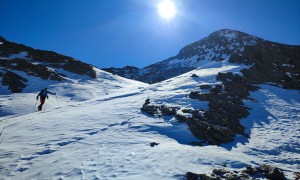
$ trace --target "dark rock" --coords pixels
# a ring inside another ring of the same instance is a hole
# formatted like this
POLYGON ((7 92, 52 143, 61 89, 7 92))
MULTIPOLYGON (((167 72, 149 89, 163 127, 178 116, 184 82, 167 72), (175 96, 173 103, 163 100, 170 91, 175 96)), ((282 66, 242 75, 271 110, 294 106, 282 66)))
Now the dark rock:
POLYGON ((223 169, 214 169, 213 172, 215 175, 222 177, 224 177, 225 174, 230 173, 230 171, 223 169))
POLYGON ((150 105, 150 99, 147 99, 144 104, 142 108, 141 107, 141 111, 148 113, 149 115, 162 117, 163 116, 167 116, 171 115, 174 116, 178 113, 176 112, 181 108, 175 107, 170 107, 163 105, 160 106, 150 105))
POLYGON ((158 115, 160 116, 159 111, 158 113, 159 107, 158 106, 150 105, 144 105, 141 109, 141 111, 148 113, 148 114, 153 116, 158 115))
POLYGON ((203 142, 192 142, 191 145, 196 146, 203 146, 203 142))
POLYGON ((21 90, 26 87, 25 81, 26 83, 28 80, 10 71, 8 71, 3 75, 2 84, 4 86, 8 86, 8 89, 12 91, 11 92, 15 93, 19 93, 23 91, 21 90))
POLYGON ((292 46, 269 42, 268 41, 264 41, 253 46, 249 46, 245 47, 242 57, 235 59, 238 57, 234 54, 230 56, 230 62, 235 62, 242 59, 244 64, 252 64, 251 68, 242 70, 243 75, 247 79, 252 83, 259 84, 270 82, 272 82, 281 86, 288 89, 296 89, 300 88, 299 82, 295 79, 299 80, 300 62, 295 60, 300 58, 300 53, 299 46, 292 46), (287 72, 289 72, 292 77, 287 77, 287 72))
POLYGON ((194 74, 190 77, 196 78, 199 77, 198 75, 194 74))
POLYGON ((181 109, 177 107, 168 107, 163 105, 161 106, 160 106, 159 110, 161 111, 162 115, 162 116, 166 116, 171 115, 175 116, 177 112, 177 110, 181 109))
POLYGON ((146 99, 144 105, 145 106, 149 105, 150 103, 150 99, 146 99))
POLYGON ((49 70, 46 66, 37 64, 33 64, 31 61, 27 61, 22 59, 15 59, 13 60, 1 60, 0 64, 1 66, 6 68, 7 69, 22 71, 30 75, 42 78, 43 79, 55 80, 60 81, 65 80, 62 78, 66 75, 58 73, 54 71, 49 70))
POLYGON ((267 178, 273 180, 284 180, 286 179, 284 173, 280 171, 277 167, 275 167, 268 165, 261 165, 258 170, 267 178))
POLYGON ((152 147, 159 145, 159 143, 153 142, 151 142, 150 145, 152 147))
POLYGON ((125 66, 127 67, 119 68, 112 68, 114 67, 108 68, 103 68, 102 70, 124 77, 132 79, 135 79, 135 77, 139 72, 142 69, 132 66, 125 66))
POLYGON ((218 94, 222 93, 222 85, 216 85, 214 88, 210 89, 210 92, 214 94, 218 94))
POLYGON ((198 180, 199 179, 199 175, 194 173, 188 172, 187 171, 186 178, 188 180, 198 180))
POLYGON ((211 89, 213 87, 210 85, 200 85, 200 89, 211 89))
POLYGON ((247 166, 245 170, 242 171, 242 172, 250 175, 254 175, 258 173, 257 169, 250 166, 247 166))
POLYGON ((188 119, 189 118, 183 115, 178 114, 175 116, 178 121, 181 122, 186 122, 188 119))
POLYGON ((294 172, 293 175, 294 173, 295 180, 300 180, 300 172, 294 172))
POLYGON ((189 98, 193 99, 197 99, 201 101, 209 101, 210 95, 211 94, 200 94, 199 92, 193 91, 191 93, 190 91, 189 98))
POLYGON ((250 167, 248 167, 244 170, 238 170, 232 171, 224 169, 214 169, 210 176, 201 174, 197 174, 189 172, 186 174, 187 180, 188 178, 195 179, 202 179, 200 178, 209 179, 216 179, 237 180, 242 180, 240 179, 246 180, 250 180, 255 179, 258 177, 265 178, 273 180, 279 180, 286 179, 283 173, 276 167, 264 165, 261 166, 257 168, 250 167))
POLYGON ((197 174, 189 172, 186 174, 186 179, 189 180, 220 180, 220 178, 211 177, 205 174, 197 174))
POLYGON ((249 97, 249 91, 254 91, 258 90, 258 87, 251 84, 247 79, 243 77, 238 75, 234 75, 233 73, 229 72, 227 73, 218 73, 217 78, 217 80, 219 80, 223 82, 224 86, 224 92, 225 90, 227 94, 232 97, 236 97, 246 99, 250 98, 249 97))
POLYGON ((242 99, 239 97, 230 97, 226 91, 222 92, 222 85, 218 85, 213 88, 214 90, 204 94, 200 94, 199 92, 190 92, 189 97, 193 99, 197 99, 203 101, 209 101, 209 109, 203 111, 187 110, 183 110, 184 113, 192 114, 192 117, 187 117, 181 114, 177 114, 176 111, 180 108, 172 108, 161 106, 160 107, 151 105, 143 106, 142 109, 152 115, 160 115, 159 112, 162 112, 161 116, 168 115, 172 115, 176 117, 180 122, 184 122, 188 125, 190 130, 194 136, 200 139, 204 140, 209 144, 215 145, 219 145, 222 143, 228 143, 233 141, 236 134, 240 134, 245 135, 244 131, 245 129, 239 122, 240 119, 249 116, 248 108, 244 106, 242 99))
POLYGON ((194 111, 191 109, 182 109, 182 112, 185 113, 192 113, 194 111))
POLYGON ((211 136, 211 133, 209 133, 211 127, 209 123, 204 121, 203 119, 192 118, 188 118, 186 122, 189 127, 189 128, 194 136, 200 139, 204 140, 210 144, 213 145, 220 145, 220 143, 215 137, 211 136))
MULTIPOLYGON (((194 136, 200 139, 206 140, 210 144, 219 145, 222 143, 227 143, 233 141, 236 134, 244 134, 244 128, 239 122, 240 119, 248 116, 249 112, 247 107, 245 107, 242 100, 239 96, 235 97, 231 97, 229 92, 226 90, 222 92, 222 85, 218 85, 213 88, 208 93, 202 94, 198 92, 191 92, 189 97, 193 99, 197 99, 203 101, 209 101, 209 109, 204 111, 202 116, 196 113, 194 113, 192 118, 186 119, 180 116, 180 119, 184 119, 187 123, 190 129, 194 136)), ((231 74, 220 74, 219 80, 224 78, 228 79, 232 79, 233 75, 231 74)), ((243 84, 235 88, 239 91, 239 88, 243 88, 243 84)), ((231 83, 232 81, 227 82, 231 83)), ((238 79, 238 77, 235 78, 238 79)))

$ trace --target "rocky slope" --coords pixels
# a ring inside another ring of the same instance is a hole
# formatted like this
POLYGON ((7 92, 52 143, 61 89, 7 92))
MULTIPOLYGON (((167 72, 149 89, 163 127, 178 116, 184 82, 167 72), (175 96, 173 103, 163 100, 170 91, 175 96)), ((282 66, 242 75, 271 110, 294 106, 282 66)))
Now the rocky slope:
POLYGON ((180 51, 177 55, 168 59, 146 67, 141 69, 135 67, 115 68, 102 69, 115 74, 148 83, 156 83, 179 75, 197 68, 211 61, 222 61, 227 60, 233 63, 242 63, 246 65, 253 65, 250 69, 242 71, 243 75, 248 77, 254 83, 259 83, 272 82, 290 89, 299 89, 300 66, 300 46, 285 45, 283 44, 267 41, 257 37, 238 31, 224 29, 211 34, 207 37, 184 47, 180 51))
MULTIPOLYGON (((205 144, 220 145, 223 143, 231 143, 238 134, 249 137, 245 132, 245 128, 240 124, 240 120, 249 116, 250 112, 250 108, 243 103, 248 100, 257 101, 250 96, 251 92, 257 91, 262 83, 280 87, 286 89, 300 89, 300 46, 290 46, 271 42, 236 31, 226 30, 222 30, 212 34, 206 38, 183 48, 177 56, 159 63, 162 67, 171 69, 175 66, 174 72, 179 73, 176 68, 185 67, 194 67, 199 66, 198 71, 206 70, 206 66, 219 62, 224 64, 220 66, 237 64, 239 66, 246 65, 245 67, 241 67, 238 72, 220 72, 213 78, 219 83, 215 84, 199 84, 199 87, 190 92, 188 98, 208 102, 208 108, 200 109, 182 109, 181 105, 168 106, 151 103, 149 98, 140 110, 154 116, 174 116, 180 121, 186 123, 195 137, 204 140, 199 145, 205 144), (207 64, 202 66, 201 62, 207 64), (173 64, 168 67, 167 64, 173 64)), ((197 78, 203 83, 204 81, 196 74, 191 75, 191 78, 197 78)), ((216 66, 210 69, 213 71, 217 66, 216 66)), ((158 67, 157 64, 151 67, 158 67)))
POLYGON ((63 81, 67 79, 70 74, 81 76, 86 76, 90 78, 96 78, 96 73, 93 66, 82 62, 70 57, 66 56, 50 51, 37 50, 27 46, 7 41, 7 40, 0 36, 0 79, 2 82, 2 88, 8 88, 11 92, 16 93, 21 92, 25 88, 30 77, 37 77, 44 80, 63 81))

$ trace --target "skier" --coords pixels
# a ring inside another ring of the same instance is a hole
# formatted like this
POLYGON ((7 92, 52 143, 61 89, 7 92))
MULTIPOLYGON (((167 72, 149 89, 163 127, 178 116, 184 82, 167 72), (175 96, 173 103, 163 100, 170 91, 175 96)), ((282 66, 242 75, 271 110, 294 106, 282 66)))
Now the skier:
POLYGON ((53 94, 51 95, 56 95, 56 93, 53 93, 49 91, 48 92, 46 87, 44 90, 43 88, 37 96, 36 99, 38 100, 40 96, 40 105, 38 107, 38 111, 41 111, 42 109, 43 104, 45 103, 45 99, 47 98, 48 100, 49 96, 48 98, 48 93, 53 94))

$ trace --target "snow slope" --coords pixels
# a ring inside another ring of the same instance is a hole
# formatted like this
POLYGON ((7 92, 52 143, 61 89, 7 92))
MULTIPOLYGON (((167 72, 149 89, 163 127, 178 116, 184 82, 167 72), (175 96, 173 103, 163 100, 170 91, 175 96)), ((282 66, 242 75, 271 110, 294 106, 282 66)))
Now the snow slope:
MULTIPOLYGON (((49 80, 42 80, 38 77, 30 76, 24 73, 21 75, 29 80, 26 88, 22 91, 25 93, 20 93, 12 94, 3 86, 0 90, 0 120, 1 116, 10 115, 14 116, 19 115, 27 114, 36 110, 39 103, 35 98, 42 88, 43 90, 46 86, 50 92, 56 92, 58 96, 49 95, 49 99, 47 99, 45 105, 42 107, 45 109, 51 109, 71 104, 74 102, 79 102, 105 96, 112 93, 124 91, 124 86, 128 89, 137 88, 147 86, 147 84, 131 80, 117 76, 111 74, 101 70, 95 68, 95 70, 98 78, 94 79, 86 76, 82 76, 65 71, 63 73, 67 75, 67 81, 62 82, 49 80)), ((23 72, 16 71, 12 71, 16 73, 20 74, 23 72)))
MULTIPOLYGON (((35 113, 30 113, 9 119, 1 118, 0 171, 0 179, 182 179, 186 172, 209 173, 215 168, 225 167, 235 169, 243 168, 247 165, 255 166, 264 163, 273 164, 283 169, 290 179, 292 178, 291 171, 299 171, 300 157, 299 136, 300 100, 299 91, 285 90, 270 85, 262 85, 260 90, 250 94, 257 101, 246 101, 247 106, 252 108, 250 116, 241 121, 246 126, 251 138, 237 137, 235 142, 220 146, 211 146, 197 147, 188 144, 197 140, 190 132, 185 124, 179 123, 174 118, 154 118, 141 112, 140 109, 147 98, 156 104, 179 105, 183 107, 198 108, 206 108, 208 103, 192 100, 187 97, 190 91, 199 89, 200 84, 218 84, 215 78, 218 72, 228 71, 236 73, 243 67, 225 62, 212 62, 195 70, 174 78, 152 85, 136 84, 132 81, 120 84, 117 78, 106 74, 94 81, 89 81, 82 84, 63 84, 55 87, 55 90, 61 98, 60 106, 48 108, 44 111, 35 113), (150 147, 151 142, 160 143, 156 146, 150 147), (69 94, 70 89, 75 89, 73 94, 69 94), (200 76, 193 79, 192 74, 200 76), (95 95, 90 93, 96 91, 95 95)), ((2 98, 3 102, 9 102, 8 98, 2 98)))

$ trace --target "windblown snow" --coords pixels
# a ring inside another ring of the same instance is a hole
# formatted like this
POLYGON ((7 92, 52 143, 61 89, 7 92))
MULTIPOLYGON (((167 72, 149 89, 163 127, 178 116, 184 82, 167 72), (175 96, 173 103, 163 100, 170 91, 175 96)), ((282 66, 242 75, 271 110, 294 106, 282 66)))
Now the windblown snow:
POLYGON ((247 165, 255 166, 266 163, 281 167, 289 178, 293 177, 292 172, 299 171, 300 157, 299 135, 300 103, 299 91, 286 90, 268 85, 262 85, 260 90, 250 94, 257 101, 245 101, 246 105, 251 108, 250 116, 242 120, 242 124, 246 127, 250 138, 236 137, 236 142, 219 146, 207 146, 201 147, 189 145, 197 140, 191 133, 186 125, 178 122, 173 118, 154 118, 143 113, 140 109, 147 98, 156 104, 177 105, 194 109, 207 108, 207 103, 194 100, 188 98, 189 91, 199 90, 199 84, 219 84, 214 77, 220 72, 231 72, 238 73, 242 66, 223 62, 212 62, 186 74, 152 85, 145 84, 115 76, 99 70, 97 80, 85 80, 49 85, 49 90, 57 93, 57 97, 49 95, 44 111, 32 113, 39 87, 35 87, 34 93, 24 93, 9 95, 0 95, 0 102, 2 115, 11 114, 0 118, 1 128, 0 135, 0 179, 182 179, 186 172, 209 173, 215 168, 225 167, 235 169, 243 168, 247 165), (150 142, 160 143, 152 148, 150 142), (193 78, 191 74, 196 74, 198 78, 193 78))

